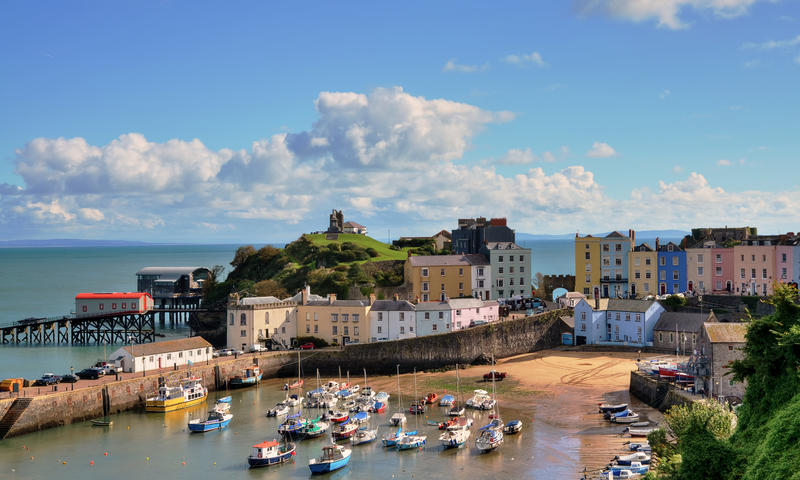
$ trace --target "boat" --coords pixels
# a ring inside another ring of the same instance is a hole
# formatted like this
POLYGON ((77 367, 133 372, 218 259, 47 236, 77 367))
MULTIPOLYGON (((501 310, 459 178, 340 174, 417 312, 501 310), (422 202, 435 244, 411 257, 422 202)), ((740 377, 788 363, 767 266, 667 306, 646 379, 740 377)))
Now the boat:
POLYGON ((288 417, 278 428, 278 433, 285 436, 299 436, 302 432, 308 422, 308 420, 302 417, 300 412, 288 417))
POLYGON ((514 434, 519 433, 522 429, 523 425, 522 421, 518 420, 510 420, 503 428, 503 432, 506 434, 514 434))
POLYGON ((108 427, 113 426, 113 419, 112 421, 109 417, 105 417, 102 419, 96 419, 90 420, 90 422, 92 426, 99 426, 108 427))
POLYGON ((625 412, 621 412, 611 417, 610 421, 614 423, 631 423, 638 422, 639 418, 639 414, 636 413, 630 410, 626 410, 625 412))
POLYGON ((385 412, 386 406, 385 402, 376 401, 371 408, 370 411, 374 413, 381 413, 385 412))
POLYGON ((639 428, 648 427, 650 422, 648 421, 642 421, 640 422, 635 422, 631 424, 630 423, 630 427, 639 428))
POLYGON ((601 474, 601 478, 606 478, 609 480, 615 480, 632 479, 641 478, 642 475, 638 473, 633 473, 631 470, 623 469, 622 470, 611 472, 613 471, 605 471, 601 474))
POLYGON ((431 392, 432 393, 427 393, 421 400, 422 405, 423 404, 434 404, 438 398, 438 394, 431 392))
POLYGON ((409 412, 412 414, 417 415, 424 414, 426 411, 426 405, 421 401, 416 401, 412 402, 409 408, 409 412))
POLYGON ((455 400, 454 395, 444 394, 439 401, 439 406, 452 406, 455 400))
POLYGON ((480 409, 482 404, 487 400, 490 400, 491 398, 488 394, 488 392, 482 389, 477 389, 472 393, 474 393, 473 397, 472 397, 466 401, 466 406, 472 408, 476 409, 480 409))
POLYGON ((367 412, 356 412, 351 418, 354 422, 360 425, 369 422, 370 416, 367 412))
POLYGON ((444 430, 451 426, 456 424, 458 418, 451 418, 447 420, 442 422, 438 422, 431 420, 426 421, 429 425, 436 426, 440 430, 444 430))
POLYGON ((496 404, 496 400, 493 398, 488 398, 482 402, 478 408, 481 410, 493 410, 496 404))
POLYGON ((285 384, 284 385, 283 389, 285 390, 300 389, 304 385, 304 381, 301 379, 299 380, 294 382, 290 384, 289 383, 285 384))
POLYGON ((599 413, 617 413, 625 410, 629 407, 627 403, 613 404, 603 403, 599 403, 599 413))
POLYGON ((312 474, 318 474, 330 472, 341 468, 348 464, 352 453, 351 449, 335 444, 322 447, 322 456, 318 458, 313 458, 309 459, 309 467, 312 474))
POLYGON ((459 418, 446 428, 445 432, 439 437, 440 443, 446 448, 458 448, 464 445, 468 441, 471 434, 469 427, 471 424, 471 420, 459 418))
POLYGON ((280 416, 287 415, 289 411, 289 407, 286 403, 282 401, 277 403, 274 407, 266 412, 266 417, 275 417, 280 416))
POLYGON ((382 442, 385 447, 392 447, 396 446, 401 439, 407 435, 415 435, 418 431, 403 432, 402 428, 398 428, 394 435, 386 436, 383 437, 382 442))
POLYGON ((326 391, 330 392, 331 391, 338 391, 340 383, 332 380, 326 383, 324 387, 326 391))
POLYGON ((645 437, 657 429, 656 427, 651 427, 647 428, 627 428, 625 433, 627 433, 632 437, 645 437))
POLYGON ((377 428, 371 430, 366 427, 363 427, 358 429, 356 433, 350 438, 351 445, 357 445, 369 443, 373 442, 377 438, 377 434, 378 430, 377 428))
POLYGON ((193 406, 205 402, 208 394, 207 389, 203 386, 201 378, 196 377, 188 377, 182 379, 178 386, 167 386, 165 383, 159 386, 157 395, 146 399, 145 408, 147 412, 169 412, 193 406))
POLYGON ((216 400, 217 403, 224 403, 231 404, 232 402, 232 396, 229 395, 229 396, 222 397, 216 400))
POLYGON ((401 426, 406 423, 406 417, 402 410, 402 392, 400 388, 399 363, 397 366, 397 380, 398 402, 398 411, 391 416, 390 420, 390 424, 394 426, 401 426))
POLYGON ((375 396, 374 399, 379 402, 388 403, 388 401, 390 397, 390 395, 386 392, 380 391, 382 392, 378 392, 375 396))
MULTIPOLYGON (((492 420, 489 424, 481 427, 479 436, 476 440, 476 447, 482 452, 488 452, 497 448, 503 443, 504 437, 503 428, 504 430, 504 424, 500 417, 499 412, 497 408, 495 384, 495 378, 492 376, 492 395, 491 400, 493 411, 491 416, 492 420)), ((494 367, 494 358, 492 355, 492 364, 494 367)))
MULTIPOLYGON (((189 421, 188 426, 190 432, 206 432, 221 429, 225 427, 231 422, 233 415, 223 408, 222 409, 214 408, 209 412, 206 420, 197 419, 189 421)), ((221 404, 228 406, 227 402, 221 404)))
POLYGON ((242 370, 241 374, 237 375, 231 380, 229 384, 231 388, 239 388, 251 386, 259 384, 262 378, 262 373, 260 369, 257 365, 252 365, 242 370))
POLYGON ((622 472, 626 470, 633 474, 637 474, 642 475, 646 474, 649 470, 649 465, 644 465, 640 462, 636 461, 632 461, 629 465, 617 465, 613 464, 609 467, 607 471, 612 473, 615 478, 619 478, 622 472))
POLYGON ((325 419, 337 423, 341 423, 346 422, 349 418, 348 412, 339 410, 328 410, 325 414, 325 419))
POLYGON ((326 393, 322 395, 319 406, 321 408, 328 408, 328 409, 332 408, 338 404, 338 397, 333 393, 326 393))
POLYGON ((331 424, 325 421, 320 417, 315 418, 317 419, 309 420, 301 432, 304 438, 316 438, 321 436, 327 433, 331 424))
POLYGON ((457 384, 458 402, 454 401, 449 410, 448 411, 448 416, 454 417, 463 416, 465 412, 464 404, 460 386, 460 381, 459 366, 460 365, 456 364, 457 384))
MULTIPOLYGON (((415 432, 414 434, 408 433, 398 440, 396 445, 399 450, 405 450, 417 448, 420 448, 426 444, 427 436, 415 432)), ((414 370, 414 398, 418 398, 417 396, 416 367, 414 370)), ((415 415, 415 426, 418 430, 418 416, 415 415)), ((422 412, 417 411, 416 413, 420 413, 424 412, 424 405, 417 402, 416 403, 422 407, 422 412)), ((412 403, 412 408, 415 406, 412 403)))
POLYGON ((652 450, 648 442, 638 442, 636 443, 629 443, 627 448, 631 451, 637 451, 641 452, 648 453, 652 450))
POLYGON ((292 442, 279 443, 278 441, 266 441, 252 446, 252 452, 248 459, 248 463, 251 468, 262 467, 278 464, 290 461, 295 455, 296 445, 292 442))
POLYGON ((301 402, 297 394, 291 394, 293 395, 288 395, 284 401, 285 404, 290 407, 294 407, 300 405, 301 402))
POLYGON ((642 465, 646 465, 650 463, 651 459, 650 455, 643 452, 635 452, 630 454, 624 455, 619 455, 614 458, 614 462, 618 465, 631 465, 631 462, 637 461, 641 463, 642 465))
POLYGON ((331 431, 333 438, 337 440, 342 439, 347 439, 351 437, 355 434, 359 427, 357 423, 351 420, 334 425, 331 431))

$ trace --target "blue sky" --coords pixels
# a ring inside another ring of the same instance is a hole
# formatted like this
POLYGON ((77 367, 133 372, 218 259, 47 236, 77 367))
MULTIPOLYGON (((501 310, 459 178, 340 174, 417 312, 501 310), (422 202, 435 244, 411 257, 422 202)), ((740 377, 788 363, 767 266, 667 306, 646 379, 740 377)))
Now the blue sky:
POLYGON ((458 216, 507 216, 518 232, 547 233, 748 224, 767 232, 800 230, 794 206, 800 186, 797 170, 800 137, 800 2, 789 0, 580 0, 560 2, 405 2, 394 6, 366 3, 146 2, 126 4, 90 2, 4 2, 0 7, 0 239, 72 237, 176 241, 282 241, 325 226, 332 207, 376 231, 419 236, 455 226, 458 216))

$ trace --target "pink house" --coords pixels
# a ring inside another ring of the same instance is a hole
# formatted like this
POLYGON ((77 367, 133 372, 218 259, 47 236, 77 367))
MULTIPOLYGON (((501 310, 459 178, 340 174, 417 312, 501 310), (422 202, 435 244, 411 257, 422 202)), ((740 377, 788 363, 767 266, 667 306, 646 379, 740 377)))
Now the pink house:
POLYGON ((726 294, 735 292, 734 273, 734 253, 733 248, 712 248, 711 283, 711 287, 714 293, 726 294))
POLYGON ((738 245, 733 247, 734 255, 734 284, 736 293, 740 295, 757 295, 762 296, 771 295, 773 291, 773 283, 776 279, 774 270, 776 264, 775 260, 776 246, 772 245, 738 245))
POLYGON ((775 264, 775 269, 776 281, 780 283, 788 283, 793 281, 794 277, 794 273, 793 266, 794 262, 793 255, 795 248, 793 245, 776 245, 775 264))
POLYGON ((499 319, 499 307, 497 301, 484 301, 473 298, 458 298, 449 300, 449 305, 451 310, 452 328, 453 331, 468 328, 475 325, 494 322, 499 319))

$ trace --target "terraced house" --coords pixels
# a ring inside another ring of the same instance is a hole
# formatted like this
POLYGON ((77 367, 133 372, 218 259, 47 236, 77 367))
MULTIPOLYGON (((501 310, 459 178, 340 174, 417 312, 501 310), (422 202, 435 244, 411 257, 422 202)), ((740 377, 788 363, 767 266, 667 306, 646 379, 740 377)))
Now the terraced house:
POLYGON ((491 299, 531 298, 531 249, 521 247, 513 242, 490 242, 485 245, 485 252, 491 267, 491 276, 492 282, 491 299))
POLYGON ((661 314, 665 310, 657 301, 647 300, 617 299, 591 299, 580 300, 574 309, 574 337, 577 345, 588 344, 640 346, 652 346, 653 340, 653 330, 661 314))
POLYGON ((369 341, 371 332, 369 310, 375 295, 371 295, 369 300, 338 300, 334 293, 321 300, 310 299, 303 290, 304 294, 297 306, 298 336, 312 336, 321 338, 328 342, 343 345, 354 343, 365 343, 369 341))
POLYGON ((404 271, 405 280, 411 287, 411 297, 417 301, 425 302, 472 295, 472 266, 468 255, 455 255, 410 256, 406 261, 404 271))
POLYGON ((589 235, 581 237, 576 234, 575 241, 575 290, 589 298, 600 297, 601 274, 600 261, 601 242, 602 238, 589 235))
POLYGON ((686 252, 673 242, 669 242, 662 246, 657 238, 656 240, 656 247, 658 262, 658 291, 659 295, 682 293, 686 291, 687 284, 686 273, 686 252))
POLYGON ((646 242, 634 247, 630 253, 628 262, 629 266, 629 294, 631 298, 639 298, 657 294, 657 253, 646 242))

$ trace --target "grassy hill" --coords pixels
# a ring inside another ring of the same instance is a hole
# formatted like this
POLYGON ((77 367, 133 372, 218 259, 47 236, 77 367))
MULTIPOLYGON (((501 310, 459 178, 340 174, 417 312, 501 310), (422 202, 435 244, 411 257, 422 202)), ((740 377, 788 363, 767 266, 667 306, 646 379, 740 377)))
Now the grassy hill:
POLYGON ((392 250, 389 245, 365 235, 355 234, 339 234, 337 240, 327 240, 325 234, 305 234, 304 237, 310 241, 313 245, 320 247, 326 247, 331 244, 340 243, 338 244, 348 243, 352 243, 364 249, 371 248, 378 252, 378 256, 374 257, 366 261, 407 260, 409 247, 399 250, 392 250))

